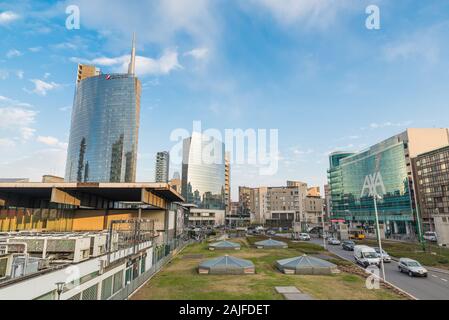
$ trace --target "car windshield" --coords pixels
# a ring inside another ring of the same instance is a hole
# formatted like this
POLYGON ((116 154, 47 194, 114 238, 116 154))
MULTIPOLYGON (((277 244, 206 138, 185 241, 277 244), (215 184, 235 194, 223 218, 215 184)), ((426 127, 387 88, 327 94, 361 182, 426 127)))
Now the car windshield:
POLYGON ((377 258, 377 255, 373 252, 364 252, 363 255, 365 258, 377 258))
POLYGON ((407 265, 410 267, 421 267, 421 266, 418 262, 414 261, 409 261, 411 262, 407 262, 407 265))

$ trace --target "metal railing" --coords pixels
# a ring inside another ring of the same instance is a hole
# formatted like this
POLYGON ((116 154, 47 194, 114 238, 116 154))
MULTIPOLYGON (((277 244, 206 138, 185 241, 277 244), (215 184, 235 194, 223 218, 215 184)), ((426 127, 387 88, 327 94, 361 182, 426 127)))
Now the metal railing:
POLYGON ((176 254, 188 245, 195 241, 191 239, 187 240, 179 239, 174 239, 167 244, 163 245, 158 248, 154 248, 154 253, 153 257, 155 262, 150 269, 141 274, 137 278, 130 281, 120 290, 113 295, 109 300, 126 300, 134 293, 143 285, 162 269, 176 254))

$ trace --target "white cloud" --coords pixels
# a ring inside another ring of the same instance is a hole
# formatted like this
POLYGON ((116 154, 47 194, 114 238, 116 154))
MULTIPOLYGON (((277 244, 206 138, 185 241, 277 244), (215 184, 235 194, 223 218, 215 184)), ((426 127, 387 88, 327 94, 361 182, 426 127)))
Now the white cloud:
POLYGON ((340 10, 349 6, 348 2, 336 0, 255 0, 250 0, 249 3, 251 6, 245 8, 253 13, 255 8, 260 8, 265 11, 270 13, 281 25, 288 25, 299 22, 303 22, 309 25, 324 27, 335 21, 336 15, 340 10))
POLYGON ((21 137, 23 140, 27 140, 31 139, 34 135, 36 130, 32 128, 28 127, 23 127, 19 129, 21 130, 20 131, 21 137))
POLYGON ((6 129, 23 128, 28 126, 34 122, 36 114, 36 112, 32 110, 28 110, 23 108, 17 107, 6 107, 4 108, 0 108, 0 129, 6 129))
MULTIPOLYGON (((166 50, 160 58, 156 59, 140 56, 136 56, 136 73, 141 76, 146 75, 163 75, 168 74, 172 71, 182 68, 178 60, 178 54, 176 51, 166 50)), ((76 58, 74 57, 70 59, 74 62, 90 64, 100 66, 113 67, 113 72, 127 72, 130 59, 130 55, 123 55, 123 56, 112 58, 104 57, 96 58, 91 60, 76 58)))
POLYGON ((184 53, 184 56, 191 56, 195 58, 196 59, 203 59, 207 57, 209 53, 209 49, 207 48, 196 48, 192 50, 184 53))
POLYGON ((19 19, 20 17, 19 15, 11 11, 5 11, 0 13, 0 25, 6 25, 13 22, 14 21, 19 19))
POLYGON ((65 112, 71 110, 72 107, 70 106, 63 106, 65 107, 60 107, 59 110, 63 112, 65 112))
POLYGON ((23 53, 16 49, 12 49, 10 50, 6 53, 6 57, 8 58, 12 58, 22 56, 23 54, 23 53))
POLYGON ((52 46, 55 48, 58 49, 65 49, 74 50, 78 49, 78 46, 76 44, 69 42, 65 42, 61 43, 58 44, 52 46))
POLYGON ((37 112, 33 110, 25 109, 32 106, 30 104, 24 103, 2 96, 0 96, 0 133, 3 137, 7 134, 19 135, 18 139, 27 140, 31 138, 34 134, 35 130, 30 126, 35 122, 35 118, 37 114, 37 112))
POLYGON ((35 53, 36 52, 38 52, 42 50, 42 47, 30 47, 32 48, 28 48, 28 50, 35 53))
POLYGON ((47 174, 52 174, 58 176, 63 176, 64 172, 66 156, 66 150, 59 148, 44 148, 18 158, 11 159, 6 162, 0 163, 0 171, 2 175, 11 177, 18 176, 29 178, 33 181, 41 181, 42 175, 47 174))
POLYGON ((63 149, 67 149, 67 143, 60 142, 59 139, 56 138, 51 136, 38 136, 36 140, 39 142, 49 146, 56 147, 63 149))
POLYGON ((369 126, 370 129, 377 129, 389 127, 404 127, 412 124, 414 122, 410 121, 396 122, 392 122, 386 121, 388 122, 378 123, 371 123, 369 126))
POLYGON ((412 59, 420 61, 424 61, 433 64, 437 64, 440 60, 441 52, 447 38, 447 31, 448 23, 444 24, 436 24, 426 29, 423 29, 417 32, 403 36, 390 42, 382 48, 384 59, 390 62, 405 60, 410 60, 412 59))
POLYGON ((22 102, 17 100, 12 99, 4 96, 0 95, 0 107, 9 107, 13 106, 18 107, 24 107, 29 108, 33 107, 31 104, 22 102))
POLYGON ((125 39, 130 39, 132 32, 137 30, 137 44, 150 43, 157 43, 166 46, 171 46, 175 44, 177 36, 182 32, 195 43, 212 43, 217 36, 219 19, 215 18, 214 1, 204 0, 191 0, 187 1, 171 0, 143 0, 136 2, 131 1, 89 0, 68 0, 56 5, 58 10, 54 10, 54 14, 60 14, 60 10, 68 5, 78 5, 82 15, 82 25, 90 29, 95 29, 101 34, 108 37, 109 41, 123 45, 125 39), (107 7, 107 15, 103 14, 107 7))
POLYGON ((24 71, 22 70, 18 70, 16 71, 16 75, 19 79, 23 79, 24 75, 24 71))
POLYGON ((33 92, 37 94, 42 96, 46 96, 47 92, 58 88, 60 87, 60 84, 58 84, 54 82, 46 82, 42 80, 38 79, 29 80, 34 83, 35 87, 31 92, 33 92))
POLYGON ((15 146, 15 142, 11 139, 7 138, 0 138, 0 147, 11 147, 15 146))

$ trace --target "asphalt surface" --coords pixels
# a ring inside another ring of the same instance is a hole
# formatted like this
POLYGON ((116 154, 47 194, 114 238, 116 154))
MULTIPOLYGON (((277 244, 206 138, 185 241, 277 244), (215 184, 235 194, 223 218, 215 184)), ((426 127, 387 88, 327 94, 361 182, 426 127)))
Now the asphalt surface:
MULTIPOLYGON (((390 263, 385 263, 385 268, 386 280, 406 292, 421 300, 449 300, 449 274, 445 274, 436 272, 429 271, 427 278, 410 277, 406 274, 399 271, 397 262, 393 261, 390 263)), ((352 251, 346 251, 342 249, 341 245, 327 245, 326 243, 327 250, 338 255, 347 260, 355 263, 352 251)), ((312 242, 323 245, 323 240, 314 239, 312 242)))

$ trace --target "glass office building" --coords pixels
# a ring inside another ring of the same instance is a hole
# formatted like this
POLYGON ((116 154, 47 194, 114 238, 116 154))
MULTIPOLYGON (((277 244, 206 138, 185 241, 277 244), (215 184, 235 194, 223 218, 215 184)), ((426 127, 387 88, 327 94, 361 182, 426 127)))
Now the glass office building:
POLYGON ((373 225, 375 220, 375 213, 373 197, 375 193, 383 198, 378 201, 378 208, 380 223, 385 224, 387 234, 403 234, 412 235, 417 231, 416 216, 415 185, 412 160, 420 154, 449 145, 449 131, 445 128, 410 128, 405 131, 389 138, 359 153, 337 152, 330 155, 330 168, 328 172, 328 181, 330 192, 330 199, 331 207, 330 214, 332 219, 345 221, 350 224, 373 225))
POLYGON ((405 233, 413 219, 413 204, 410 191, 410 184, 405 153, 405 147, 404 142, 392 139, 376 145, 363 152, 355 154, 347 153, 335 153, 330 156, 330 169, 328 173, 332 205, 332 218, 337 219, 343 219, 347 222, 367 224, 373 224, 375 220, 375 212, 373 198, 373 194, 377 193, 383 197, 378 202, 378 209, 380 222, 387 225, 388 230, 390 223, 397 233, 405 233))
POLYGON ((225 210, 225 148, 224 143, 212 137, 208 137, 200 133, 194 132, 191 137, 184 140, 183 145, 182 182, 182 194, 188 203, 194 204, 203 209, 225 210))
POLYGON ((133 48, 129 72, 125 74, 110 74, 90 73, 86 76, 82 76, 84 71, 89 69, 82 65, 78 65, 78 80, 72 113, 72 117, 65 176, 65 180, 69 182, 134 182, 136 178, 136 168, 140 107, 141 84, 134 73, 135 47, 133 42, 133 48))

